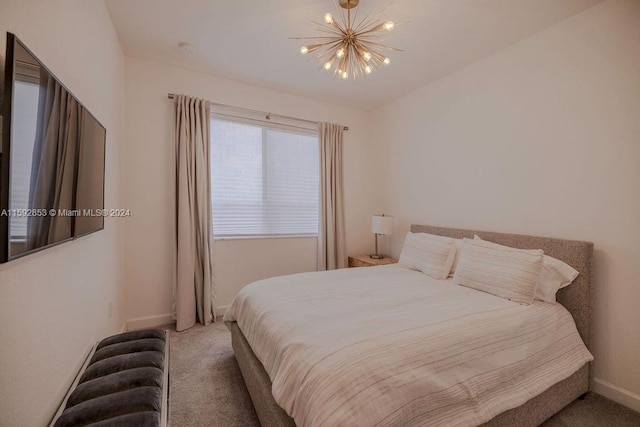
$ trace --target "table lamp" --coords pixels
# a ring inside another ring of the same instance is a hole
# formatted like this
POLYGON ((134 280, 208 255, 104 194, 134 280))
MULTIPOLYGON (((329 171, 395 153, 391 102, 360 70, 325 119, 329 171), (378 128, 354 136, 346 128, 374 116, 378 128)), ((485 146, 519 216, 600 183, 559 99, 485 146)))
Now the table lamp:
POLYGON ((392 216, 386 216, 383 214, 381 215, 374 215, 372 218, 372 231, 375 235, 375 253, 370 255, 370 258, 375 259, 382 259, 386 255, 378 253, 378 235, 388 235, 392 234, 393 229, 394 221, 392 216))

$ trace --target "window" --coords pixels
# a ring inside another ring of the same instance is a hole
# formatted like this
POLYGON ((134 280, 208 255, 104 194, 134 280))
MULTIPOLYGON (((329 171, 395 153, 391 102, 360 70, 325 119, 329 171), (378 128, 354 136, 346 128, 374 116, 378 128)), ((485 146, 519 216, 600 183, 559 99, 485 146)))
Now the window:
MULTIPOLYGON (((38 104, 40 93, 40 87, 37 81, 35 83, 24 81, 16 80, 14 86, 14 116, 21 118, 12 122, 12 140, 21 142, 12 144, 10 173, 11 187, 9 207, 13 210, 26 212, 29 207, 29 193, 31 185, 33 154, 36 137, 38 104)), ((12 241, 21 242, 26 242, 28 218, 25 214, 9 217, 10 227, 10 237, 12 241)), ((21 79, 26 75, 21 74, 21 79)))
POLYGON ((213 117, 211 123, 211 168, 212 190, 213 232, 215 237, 301 235, 318 235, 319 177, 319 152, 317 132, 275 127, 213 117))

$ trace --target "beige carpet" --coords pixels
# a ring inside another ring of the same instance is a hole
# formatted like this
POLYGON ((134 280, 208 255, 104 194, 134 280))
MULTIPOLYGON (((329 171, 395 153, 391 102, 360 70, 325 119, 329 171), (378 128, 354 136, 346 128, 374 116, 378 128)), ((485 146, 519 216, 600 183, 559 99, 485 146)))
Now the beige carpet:
MULTIPOLYGON (((233 354, 229 332, 222 321, 205 327, 198 325, 187 331, 177 333, 171 329, 170 340, 170 391, 169 422, 172 427, 209 426, 240 427, 260 426, 233 354)), ((543 427, 640 427, 640 414, 615 403, 599 395, 591 393, 583 400, 577 400, 545 423, 543 427)))
POLYGON ((217 322, 208 326, 197 325, 187 331, 177 332, 173 328, 170 333, 170 379, 169 424, 173 427, 209 426, 242 427, 260 426, 231 347, 231 335, 223 322, 217 322))

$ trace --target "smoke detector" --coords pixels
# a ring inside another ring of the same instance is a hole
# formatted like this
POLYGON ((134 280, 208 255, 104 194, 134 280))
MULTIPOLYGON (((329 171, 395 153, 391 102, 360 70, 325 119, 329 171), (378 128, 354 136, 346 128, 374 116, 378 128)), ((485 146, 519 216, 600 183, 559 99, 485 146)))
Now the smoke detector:
POLYGON ((183 42, 179 44, 179 48, 183 51, 189 54, 192 54, 196 52, 196 48, 192 44, 184 42, 183 42))

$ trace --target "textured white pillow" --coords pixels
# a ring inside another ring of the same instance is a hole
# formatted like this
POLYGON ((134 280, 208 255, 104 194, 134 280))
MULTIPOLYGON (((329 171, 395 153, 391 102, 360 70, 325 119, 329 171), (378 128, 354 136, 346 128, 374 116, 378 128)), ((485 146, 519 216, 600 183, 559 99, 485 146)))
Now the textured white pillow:
POLYGON ((446 279, 448 276, 455 257, 456 250, 455 239, 426 233, 416 233, 408 232, 406 236, 402 251, 400 256, 399 265, 406 268, 420 271, 436 279, 446 279))
MULTIPOLYGON (((567 264, 551 256, 544 255, 543 259, 543 263, 538 280, 536 291, 534 298, 543 301, 551 303, 556 303, 556 292, 560 289, 571 284, 579 274, 579 272, 567 264)), ((473 240, 478 240, 495 247, 509 247, 483 240, 479 236, 475 235, 473 240)))
POLYGON ((543 250, 525 251, 504 246, 500 248, 485 245, 483 240, 464 239, 458 265, 453 278, 453 283, 479 290, 523 304, 531 304, 534 298, 538 277, 542 266, 543 250))
POLYGON ((571 284, 579 274, 579 272, 567 264, 553 257, 545 255, 543 261, 543 267, 540 273, 537 290, 535 297, 545 302, 556 303, 556 294, 558 290, 571 284))

